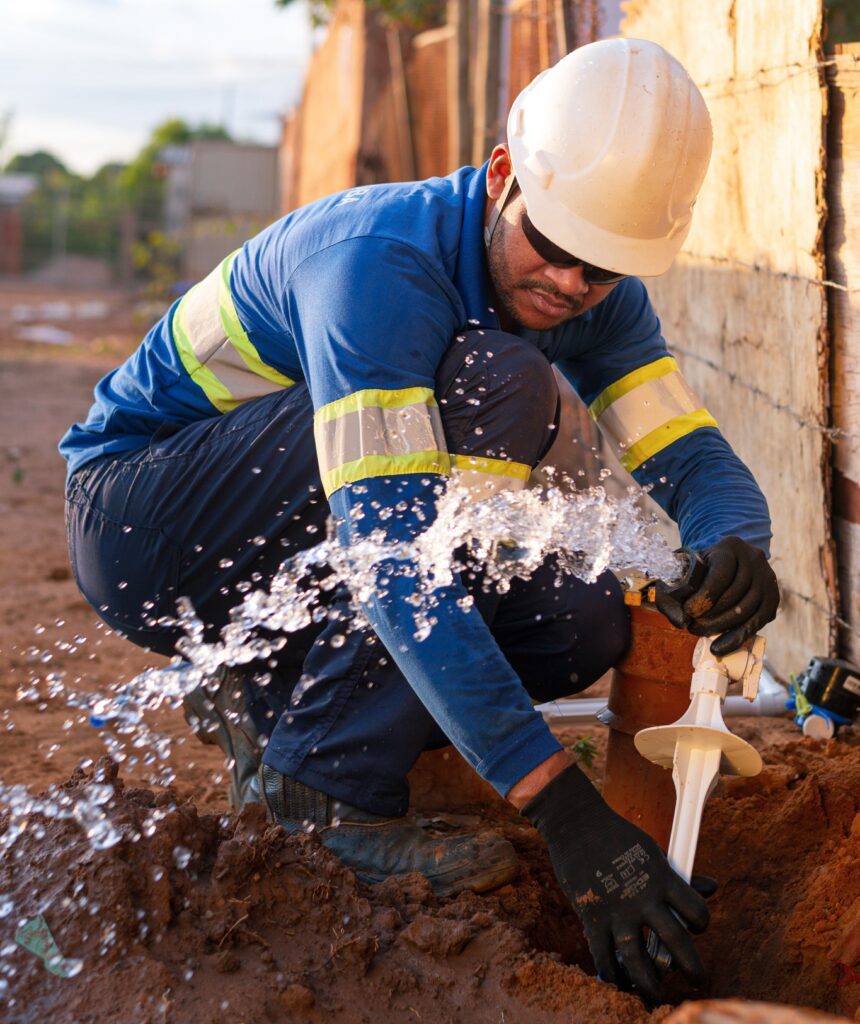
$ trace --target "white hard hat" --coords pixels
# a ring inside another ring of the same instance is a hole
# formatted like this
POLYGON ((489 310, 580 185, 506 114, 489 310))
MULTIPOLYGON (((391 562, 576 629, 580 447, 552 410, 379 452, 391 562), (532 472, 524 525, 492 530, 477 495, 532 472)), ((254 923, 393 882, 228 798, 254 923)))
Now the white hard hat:
POLYGON ((536 77, 517 97, 509 114, 507 136, 514 174, 522 191, 531 223, 557 247, 595 266, 620 273, 641 276, 660 275, 668 269, 689 231, 693 206, 708 165, 713 140, 710 119, 703 98, 683 67, 665 49, 651 41, 616 37, 582 46, 536 77))

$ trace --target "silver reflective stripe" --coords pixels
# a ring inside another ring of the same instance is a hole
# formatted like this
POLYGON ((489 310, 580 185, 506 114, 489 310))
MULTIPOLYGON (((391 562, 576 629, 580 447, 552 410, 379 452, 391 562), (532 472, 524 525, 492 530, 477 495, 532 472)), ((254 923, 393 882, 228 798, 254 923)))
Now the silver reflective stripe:
POLYGON ((327 420, 315 419, 315 438, 321 473, 324 477, 332 471, 351 463, 374 456, 396 457, 424 452, 446 452, 446 447, 440 412, 436 405, 419 402, 394 408, 375 406, 361 407, 344 412, 336 418, 327 420))
POLYGON ((616 456, 620 458, 628 449, 660 427, 679 416, 692 413, 700 409, 701 404, 678 370, 658 378, 646 381, 616 399, 599 415, 598 424, 601 432, 612 442, 616 456))
POLYGON ((239 322, 227 282, 234 253, 186 294, 179 303, 173 322, 173 337, 182 362, 191 377, 220 411, 225 412, 243 402, 290 387, 295 382, 264 362, 239 322))
POLYGON ((224 343, 226 339, 219 312, 220 264, 210 274, 188 291, 181 301, 177 313, 177 317, 188 335, 194 355, 201 364, 206 364, 224 343))

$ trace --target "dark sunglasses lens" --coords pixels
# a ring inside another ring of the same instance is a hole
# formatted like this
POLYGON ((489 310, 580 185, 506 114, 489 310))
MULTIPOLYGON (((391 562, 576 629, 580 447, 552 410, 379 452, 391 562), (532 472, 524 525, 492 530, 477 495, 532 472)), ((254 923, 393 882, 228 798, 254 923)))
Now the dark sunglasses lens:
POLYGON ((537 229, 530 220, 527 213, 523 211, 521 222, 523 231, 529 243, 542 259, 557 266, 572 267, 581 265, 582 261, 557 246, 537 229))
POLYGON ((627 275, 622 274, 585 264, 584 277, 587 282, 598 285, 616 283, 624 279, 627 275))
POLYGON ((579 266, 583 266, 585 280, 589 283, 598 285, 615 283, 623 279, 627 276, 616 272, 595 267, 574 256, 557 246, 544 235, 537 230, 528 217, 527 213, 523 211, 521 222, 523 231, 532 248, 547 262, 557 267, 568 268, 579 266))

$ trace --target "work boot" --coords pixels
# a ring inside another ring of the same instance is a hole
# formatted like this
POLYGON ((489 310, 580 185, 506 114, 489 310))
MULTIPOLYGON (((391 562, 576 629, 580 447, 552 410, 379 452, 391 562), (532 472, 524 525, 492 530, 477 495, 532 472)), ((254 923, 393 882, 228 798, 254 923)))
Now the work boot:
POLYGON ((510 882, 517 876, 519 865, 516 853, 508 841, 492 832, 444 837, 434 836, 405 817, 393 818, 371 814, 293 780, 264 764, 260 771, 260 788, 269 818, 292 833, 314 826, 323 844, 353 870, 363 882, 378 883, 390 877, 418 872, 426 876, 437 896, 449 896, 465 890, 484 892, 510 882))
POLYGON ((228 793, 230 807, 239 812, 246 804, 261 802, 258 779, 262 751, 258 733, 245 707, 243 671, 235 667, 223 666, 209 679, 190 692, 183 701, 185 719, 200 740, 207 745, 217 745, 225 754, 231 777, 228 793))

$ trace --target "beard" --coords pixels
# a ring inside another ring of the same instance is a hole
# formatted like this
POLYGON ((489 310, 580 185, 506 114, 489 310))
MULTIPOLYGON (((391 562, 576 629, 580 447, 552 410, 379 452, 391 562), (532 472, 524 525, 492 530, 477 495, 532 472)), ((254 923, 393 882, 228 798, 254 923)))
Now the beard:
POLYGON ((488 252, 488 266, 497 302, 511 320, 525 328, 539 330, 548 330, 578 315, 586 304, 583 298, 574 298, 562 292, 547 280, 527 277, 517 279, 512 272, 504 251, 504 237, 509 227, 501 221, 494 233, 488 252), (536 292, 567 308, 556 317, 542 314, 531 305, 527 292, 536 292))

